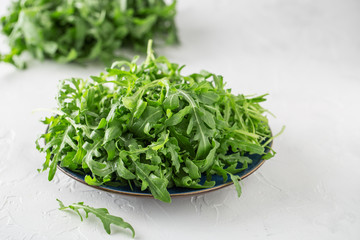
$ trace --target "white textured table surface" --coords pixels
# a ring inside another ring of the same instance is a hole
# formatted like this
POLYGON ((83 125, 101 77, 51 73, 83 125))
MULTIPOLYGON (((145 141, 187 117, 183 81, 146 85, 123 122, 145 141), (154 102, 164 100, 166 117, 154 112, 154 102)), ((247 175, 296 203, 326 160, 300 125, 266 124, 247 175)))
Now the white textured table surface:
MULTIPOLYGON (((102 192, 78 183, 58 171, 53 182, 47 182, 47 173, 39 173, 35 170, 41 166, 45 156, 36 151, 34 141, 45 129, 38 120, 48 114, 43 112, 31 113, 36 108, 54 108, 58 80, 71 77, 86 77, 104 70, 102 66, 90 66, 86 68, 73 65, 62 65, 47 61, 42 63, 33 61, 27 71, 19 71, 5 64, 0 65, 0 239, 130 239, 130 233, 113 226, 113 234, 108 236, 103 229, 100 222, 92 216, 83 223, 75 214, 59 211, 56 198, 63 200, 66 204, 82 201, 95 207, 107 207, 112 214, 121 216, 133 225, 137 234, 135 239, 226 239, 235 237, 240 239, 360 239, 360 98, 360 2, 356 0, 330 1, 287 1, 283 0, 261 1, 192 1, 179 0, 177 21, 182 45, 157 49, 158 53, 169 57, 171 61, 187 64, 187 73, 204 69, 223 75, 234 93, 271 93, 265 106, 278 116, 269 122, 275 133, 285 124, 288 129, 274 142, 274 148, 278 153, 275 158, 267 162, 254 174, 242 182, 243 195, 238 199, 233 186, 218 191, 195 197, 174 198, 171 205, 154 200, 130 197, 102 192)), ((0 0, 0 14, 4 14, 9 1, 0 0)), ((5 37, 1 37, 0 51, 6 51, 5 37)))

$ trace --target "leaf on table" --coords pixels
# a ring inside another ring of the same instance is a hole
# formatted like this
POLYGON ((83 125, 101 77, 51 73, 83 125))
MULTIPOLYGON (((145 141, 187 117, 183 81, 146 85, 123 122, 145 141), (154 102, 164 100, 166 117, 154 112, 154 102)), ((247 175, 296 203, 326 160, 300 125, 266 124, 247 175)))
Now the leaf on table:
POLYGON ((69 209, 75 211, 80 217, 81 221, 83 221, 83 218, 79 210, 83 210, 85 213, 85 217, 88 218, 88 214, 91 213, 95 215, 96 217, 100 219, 106 232, 111 235, 111 224, 113 224, 126 229, 130 229, 131 230, 133 239, 135 236, 135 231, 133 227, 128 223, 124 221, 121 217, 113 216, 115 215, 110 215, 107 209, 105 208, 94 208, 84 204, 83 202, 74 203, 68 206, 65 206, 62 201, 61 202, 58 198, 57 200, 60 206, 59 210, 65 210, 69 209))

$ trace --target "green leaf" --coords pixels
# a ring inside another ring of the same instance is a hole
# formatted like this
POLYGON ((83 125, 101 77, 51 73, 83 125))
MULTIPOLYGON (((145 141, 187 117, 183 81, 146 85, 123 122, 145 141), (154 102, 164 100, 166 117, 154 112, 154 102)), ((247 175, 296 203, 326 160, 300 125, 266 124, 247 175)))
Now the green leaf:
POLYGON ((104 183, 100 181, 94 177, 92 178, 91 176, 87 175, 86 175, 84 179, 84 180, 88 185, 95 186, 100 186, 104 183))
POLYGON ((147 183, 154 198, 160 200, 164 202, 170 203, 171 201, 170 195, 166 188, 167 184, 168 184, 168 180, 164 178, 161 178, 149 172, 153 171, 149 168, 149 166, 133 160, 133 162, 136 168, 136 173, 138 176, 142 181, 147 183))
POLYGON ((104 141, 103 139, 104 143, 105 143, 109 142, 113 140, 119 136, 120 136, 122 132, 121 127, 121 125, 117 122, 115 121, 110 124, 110 126, 105 130, 104 141))
POLYGON ((199 95, 199 101, 200 101, 205 104, 209 105, 213 105, 215 102, 219 101, 220 97, 216 92, 208 91, 210 92, 204 92, 199 95))
POLYGON ((134 36, 136 38, 140 38, 150 31, 154 24, 156 23, 157 17, 156 15, 151 15, 144 19, 134 18, 133 21, 134 24, 130 31, 134 36))
POLYGON ((107 142, 104 146, 105 151, 106 149, 107 155, 107 160, 109 161, 113 160, 116 155, 116 147, 114 141, 109 141, 111 142, 107 142))
POLYGON ((122 218, 112 215, 110 215, 107 209, 103 208, 94 208, 84 204, 83 202, 74 203, 68 206, 65 206, 62 201, 61 202, 59 199, 55 199, 58 201, 60 207, 59 210, 65 210, 69 209, 75 211, 80 217, 81 221, 83 221, 83 218, 79 210, 83 210, 86 214, 85 217, 88 218, 88 214, 91 213, 95 215, 96 217, 100 219, 106 232, 111 235, 111 227, 110 229, 111 224, 113 224, 126 229, 130 229, 131 230, 133 239, 135 236, 135 231, 133 227, 128 223, 123 220, 122 218))
POLYGON ((213 114, 212 114, 204 109, 201 109, 200 112, 201 112, 203 116, 202 119, 207 126, 212 129, 215 129, 216 127, 216 125, 213 114))
POLYGON ((185 162, 186 167, 190 178, 193 179, 197 179, 201 177, 200 171, 199 170, 195 163, 194 164, 191 160, 187 159, 185 162))
POLYGON ((74 150, 78 150, 76 146, 69 135, 73 129, 71 125, 70 124, 63 132, 63 133, 58 134, 56 137, 51 139, 45 146, 43 150, 44 151, 46 151, 51 148, 51 151, 50 151, 53 156, 52 161, 50 165, 49 176, 48 174, 48 179, 50 182, 53 178, 55 174, 57 165, 60 160, 61 162, 61 156, 62 152, 67 145, 71 146, 74 150))
POLYGON ((146 108, 147 104, 147 102, 144 102, 141 98, 137 103, 134 113, 134 118, 139 118, 142 114, 146 108))
POLYGON ((237 191, 238 197, 240 197, 242 192, 241 189, 241 187, 239 183, 240 177, 236 175, 230 174, 231 179, 233 182, 237 191))
POLYGON ((70 62, 74 60, 78 57, 78 54, 76 50, 72 48, 68 53, 66 56, 61 56, 57 58, 57 61, 61 63, 65 63, 70 62))
POLYGON ((97 129, 101 129, 107 126, 107 122, 105 118, 102 118, 98 125, 97 129))
MULTIPOLYGON (((194 135, 194 140, 198 141, 199 143, 196 155, 198 159, 199 158, 206 156, 211 146, 209 141, 209 137, 213 135, 211 131, 204 125, 204 122, 199 113, 200 113, 199 108, 195 101, 194 100, 189 94, 182 90, 178 90, 180 94, 184 97, 189 104, 192 109, 193 119, 194 124, 197 126, 197 130, 195 136, 194 135)), ((188 131, 189 135, 190 131, 188 131)))
POLYGON ((185 116, 189 114, 191 110, 191 108, 192 107, 188 106, 184 108, 177 113, 173 115, 172 116, 172 117, 166 120, 165 123, 168 126, 173 126, 178 124, 183 120, 185 116))
POLYGON ((215 185, 215 181, 205 181, 204 184, 200 184, 196 181, 192 179, 192 178, 188 176, 185 176, 180 179, 176 178, 174 178, 174 180, 176 184, 176 186, 190 188, 198 189, 209 188, 213 187, 215 185))
POLYGON ((102 142, 98 141, 93 144, 86 144, 85 143, 84 148, 87 152, 85 156, 84 157, 83 161, 86 165, 95 175, 103 177, 113 172, 114 172, 113 166, 112 165, 94 160, 96 157, 100 155, 99 150, 101 143, 102 142))
POLYGON ((199 160, 195 161, 196 163, 200 168, 201 172, 205 172, 206 171, 210 168, 211 168, 215 161, 216 157, 216 152, 220 145, 219 143, 214 140, 213 141, 213 147, 210 151, 209 153, 204 160, 199 160))
POLYGON ((131 111, 134 111, 138 104, 138 101, 142 99, 140 99, 143 93, 143 90, 141 89, 131 96, 125 97, 122 100, 123 103, 125 107, 131 111))
POLYGON ((136 178, 136 176, 130 171, 126 168, 122 159, 120 157, 119 160, 118 160, 116 169, 118 176, 119 176, 127 180, 131 180, 136 178))
POLYGON ((178 145, 176 138, 171 137, 169 140, 166 144, 166 146, 163 150, 164 155, 168 156, 170 154, 169 158, 171 159, 171 162, 174 167, 175 167, 177 173, 178 171, 179 173, 180 166, 181 166, 179 154, 180 147, 178 145))
POLYGON ((172 94, 165 99, 163 104, 165 109, 169 109, 173 110, 178 108, 180 106, 179 103, 179 97, 177 93, 173 93, 175 94, 172 94))
POLYGON ((264 148, 264 147, 258 145, 253 143, 251 143, 240 141, 236 141, 233 146, 235 148, 239 148, 241 150, 251 153, 259 154, 263 154, 265 149, 264 148))
POLYGON ((133 124, 130 128, 137 136, 144 137, 148 135, 146 129, 150 130, 150 129, 154 127, 157 122, 163 117, 163 111, 161 107, 157 107, 147 106, 144 112, 139 119, 135 120, 133 124))

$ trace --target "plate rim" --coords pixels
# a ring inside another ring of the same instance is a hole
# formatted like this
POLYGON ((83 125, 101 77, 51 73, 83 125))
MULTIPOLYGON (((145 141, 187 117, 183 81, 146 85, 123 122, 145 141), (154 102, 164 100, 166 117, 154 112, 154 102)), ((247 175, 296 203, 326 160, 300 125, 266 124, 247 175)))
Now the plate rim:
MULTIPOLYGON (((80 179, 71 174, 73 171, 64 167, 61 167, 58 163, 57 167, 61 172, 73 179, 89 187, 108 192, 112 193, 125 195, 135 197, 143 197, 154 198, 152 194, 150 193, 144 193, 132 192, 120 190, 114 190, 109 188, 105 188, 100 186, 96 186, 87 184, 83 179, 80 179)), ((234 182, 230 181, 213 187, 197 190, 187 192, 177 193, 170 193, 170 197, 177 197, 195 195, 206 193, 221 189, 229 186, 233 184, 233 183, 234 182)), ((262 159, 261 159, 258 164, 253 167, 250 171, 240 177, 240 180, 243 180, 256 171, 264 164, 266 160, 262 159)), ((267 146, 267 147, 271 148, 273 144, 273 139, 267 146)))
MULTIPOLYGON (((57 169, 64 173, 64 174, 77 181, 89 187, 108 192, 112 193, 119 194, 136 197, 146 197, 153 198, 153 195, 150 193, 144 193, 132 192, 120 190, 114 190, 109 188, 105 188, 100 186, 91 185, 87 184, 84 180, 78 178, 71 174, 72 171, 64 167, 57 165, 57 169)), ((235 184, 231 181, 224 183, 214 187, 197 190, 187 192, 177 193, 170 193, 171 198, 172 197, 176 197, 194 195, 206 193, 230 186, 230 185, 235 184)), ((246 178, 257 170, 264 164, 266 160, 261 160, 252 170, 245 174, 239 177, 242 180, 246 178)))

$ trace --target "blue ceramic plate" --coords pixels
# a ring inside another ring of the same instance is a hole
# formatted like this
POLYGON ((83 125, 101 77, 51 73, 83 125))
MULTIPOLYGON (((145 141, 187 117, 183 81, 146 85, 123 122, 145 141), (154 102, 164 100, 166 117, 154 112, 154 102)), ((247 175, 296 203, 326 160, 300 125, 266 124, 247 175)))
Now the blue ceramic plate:
MULTIPOLYGON (((210 188, 202 189, 195 189, 175 187, 168 189, 169 192, 172 197, 177 196, 182 196, 199 194, 208 192, 213 191, 233 184, 229 176, 228 181, 224 183, 222 177, 218 175, 213 175, 212 180, 216 182, 215 186, 210 188)), ((108 191, 109 192, 122 194, 136 196, 148 197, 152 197, 150 191, 142 191, 138 188, 134 186, 132 191, 129 186, 117 186, 117 187, 105 185, 99 186, 94 186, 88 185, 88 186, 102 190, 108 191)), ((237 174, 242 180, 254 172, 263 164, 265 160, 261 160, 262 156, 257 154, 247 156, 252 159, 252 163, 248 164, 248 168, 241 172, 237 174)), ((78 181, 87 185, 84 180, 84 175, 79 174, 58 165, 58 169, 60 170, 70 177, 78 181)), ((204 182, 206 177, 204 175, 199 183, 204 182)), ((272 142, 267 146, 271 147, 272 142)), ((266 154, 269 150, 267 147, 266 154)))

